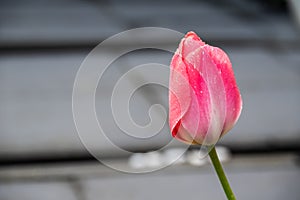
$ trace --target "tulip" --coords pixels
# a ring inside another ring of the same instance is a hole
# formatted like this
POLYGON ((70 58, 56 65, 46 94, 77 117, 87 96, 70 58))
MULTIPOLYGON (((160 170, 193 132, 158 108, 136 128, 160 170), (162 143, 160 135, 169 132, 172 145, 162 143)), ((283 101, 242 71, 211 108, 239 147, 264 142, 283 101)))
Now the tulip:
POLYGON ((192 144, 213 145, 225 134, 233 128, 240 115, 242 107, 242 101, 240 93, 236 83, 231 63, 225 52, 218 47, 214 47, 204 43, 194 32, 188 32, 181 41, 177 50, 172 59, 170 68, 169 97, 169 122, 172 136, 185 143, 192 144))

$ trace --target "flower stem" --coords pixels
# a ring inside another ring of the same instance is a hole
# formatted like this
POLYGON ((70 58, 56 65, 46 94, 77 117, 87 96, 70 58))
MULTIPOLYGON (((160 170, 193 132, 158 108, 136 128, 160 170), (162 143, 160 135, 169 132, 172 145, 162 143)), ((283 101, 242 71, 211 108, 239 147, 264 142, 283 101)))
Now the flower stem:
POLYGON ((210 158, 217 174, 223 188, 228 200, 236 200, 235 196, 233 192, 227 179, 221 164, 219 160, 218 156, 216 152, 215 147, 213 147, 209 153, 210 158))

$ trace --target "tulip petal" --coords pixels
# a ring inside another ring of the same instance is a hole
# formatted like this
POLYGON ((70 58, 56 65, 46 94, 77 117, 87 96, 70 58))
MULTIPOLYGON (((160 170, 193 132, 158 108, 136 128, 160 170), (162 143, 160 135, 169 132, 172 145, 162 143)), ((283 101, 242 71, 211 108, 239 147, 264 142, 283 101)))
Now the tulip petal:
POLYGON ((204 46, 206 44, 193 32, 188 32, 182 40, 179 46, 180 54, 183 58, 184 58, 188 57, 190 53, 192 53, 197 49, 200 47, 204 46))
POLYGON ((182 125, 185 130, 192 136, 195 142, 200 144, 204 142, 203 141, 209 128, 210 116, 210 104, 211 104, 209 96, 209 92, 203 78, 200 74, 195 68, 188 64, 187 65, 187 69, 189 80, 190 85, 192 90, 191 96, 191 100, 188 111, 185 114, 182 119, 182 125))
POLYGON ((173 58, 171 62, 171 66, 169 86, 169 106, 170 104, 169 118, 170 126, 172 134, 175 137, 178 131, 179 125, 180 127, 182 117, 184 116, 188 109, 190 104, 191 99, 190 95, 188 77, 186 70, 186 66, 181 57, 178 53, 176 53, 173 58))
POLYGON ((207 46, 204 48, 206 48, 211 59, 213 61, 220 72, 220 74, 224 83, 224 87, 226 95, 226 118, 223 129, 222 134, 223 135, 229 131, 231 129, 232 129, 239 117, 242 109, 242 101, 240 93, 237 85, 235 80, 234 73, 232 67, 232 65, 227 55, 224 51, 219 48, 215 47, 207 46))
MULTIPOLYGON (((222 132, 224 124, 226 112, 225 107, 225 95, 224 84, 219 72, 217 68, 211 59, 208 53, 204 47, 208 45, 204 45, 195 50, 188 55, 185 59, 189 66, 199 73, 201 79, 195 79, 195 77, 191 78, 195 81, 207 87, 207 93, 204 98, 197 93, 197 100, 201 111, 206 110, 205 114, 206 114, 205 118, 209 120, 204 120, 204 121, 208 127, 204 133, 204 129, 200 126, 203 126, 203 118, 200 118, 198 129, 198 134, 205 135, 205 139, 201 142, 208 145, 213 144, 217 142, 222 132)), ((202 91, 203 86, 199 89, 202 91)))

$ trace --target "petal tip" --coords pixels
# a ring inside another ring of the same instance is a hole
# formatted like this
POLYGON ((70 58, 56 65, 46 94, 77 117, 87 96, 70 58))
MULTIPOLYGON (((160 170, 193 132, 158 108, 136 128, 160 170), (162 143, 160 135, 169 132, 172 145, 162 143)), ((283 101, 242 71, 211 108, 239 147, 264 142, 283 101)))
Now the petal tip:
POLYGON ((205 41, 204 43, 199 36, 194 32, 192 31, 190 31, 186 33, 185 38, 192 38, 192 39, 200 42, 201 46, 205 45, 205 41))

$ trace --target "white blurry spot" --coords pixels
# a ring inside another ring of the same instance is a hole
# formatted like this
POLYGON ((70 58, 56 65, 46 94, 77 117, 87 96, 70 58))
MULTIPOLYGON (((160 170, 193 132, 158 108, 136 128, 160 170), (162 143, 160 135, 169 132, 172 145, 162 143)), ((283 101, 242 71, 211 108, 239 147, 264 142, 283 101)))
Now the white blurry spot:
POLYGON ((186 149, 184 148, 170 148, 172 149, 168 149, 163 152, 156 151, 152 152, 142 153, 135 153, 130 156, 128 160, 128 163, 131 168, 138 169, 144 169, 149 168, 147 169, 155 168, 163 166, 167 166, 173 164, 183 164, 186 162, 186 158, 185 153, 186 149))
POLYGON ((158 167, 163 165, 163 160, 161 154, 158 152, 149 152, 144 154, 145 159, 146 167, 153 168, 158 167))
POLYGON ((207 157, 205 156, 205 152, 204 152, 200 150, 192 150, 188 152, 187 151, 186 161, 190 164, 194 166, 201 166, 205 165, 208 161, 207 157))
POLYGON ((181 164, 185 163, 185 159, 186 160, 184 153, 185 154, 186 149, 184 148, 173 148, 171 149, 167 149, 163 154, 163 159, 166 164, 181 164))
POLYGON ((135 153, 129 157, 129 158, 128 162, 129 166, 135 169, 154 168, 159 167, 163 165, 163 161, 161 153, 157 152, 149 152, 147 153, 135 153))
POLYGON ((129 166, 135 169, 141 169, 146 167, 146 163, 144 154, 142 153, 135 153, 131 155, 128 161, 129 166))
POLYGON ((218 155, 220 162, 228 162, 231 158, 232 157, 231 153, 229 149, 223 146, 216 146, 216 151, 218 155))

